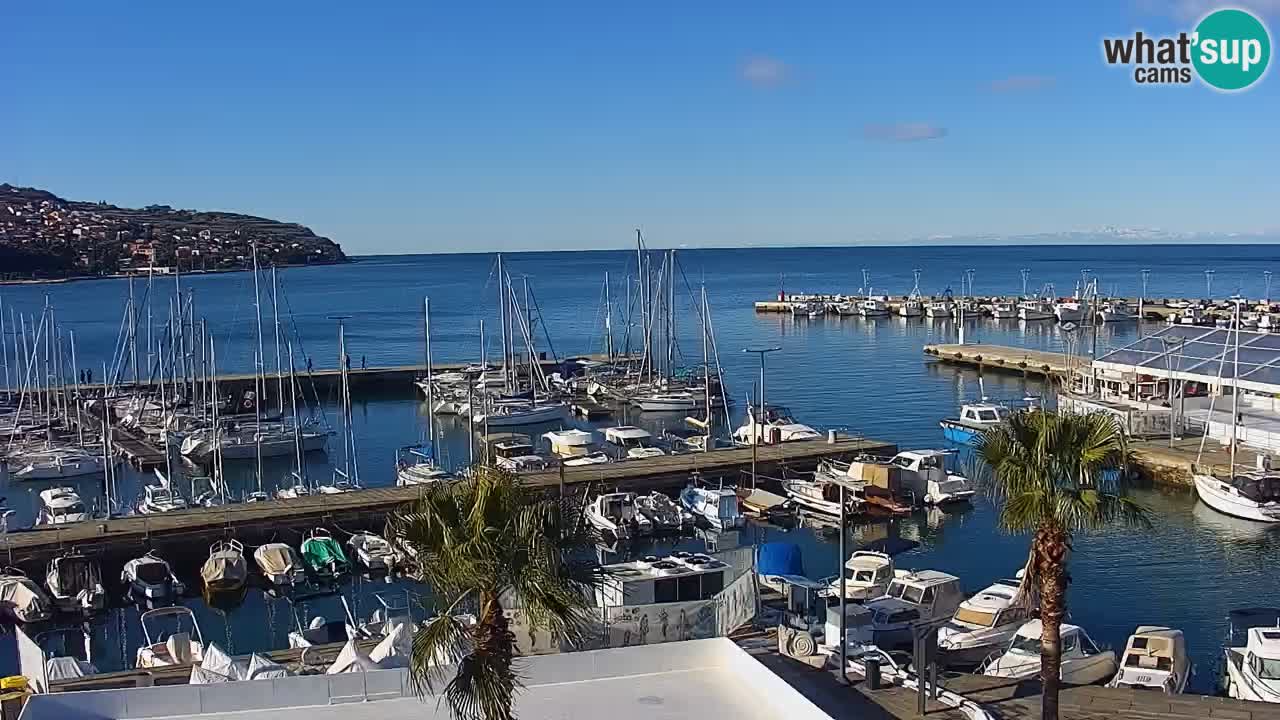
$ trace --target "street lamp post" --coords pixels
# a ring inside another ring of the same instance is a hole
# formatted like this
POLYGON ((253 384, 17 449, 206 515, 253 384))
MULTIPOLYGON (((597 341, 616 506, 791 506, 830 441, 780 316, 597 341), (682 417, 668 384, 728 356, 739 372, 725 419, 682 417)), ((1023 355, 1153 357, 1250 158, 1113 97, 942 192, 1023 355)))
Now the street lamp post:
POLYGON ((1206 301, 1212 301, 1212 282, 1215 271, 1211 269, 1206 269, 1204 273, 1206 280, 1206 301))
POLYGON ((742 352, 759 354, 759 364, 758 408, 752 423, 751 432, 752 458, 751 463, 752 487, 753 491, 757 485, 757 466, 758 446, 763 438, 763 424, 765 409, 765 372, 766 362, 765 358, 767 354, 781 350, 782 348, 775 346, 769 347, 758 347, 744 348, 742 352))
POLYGON ((1145 300, 1148 290, 1148 284, 1150 273, 1150 269, 1143 269, 1140 271, 1141 277, 1141 294, 1138 300, 1138 334, 1140 338, 1143 336, 1143 323, 1145 319, 1145 300))
POLYGON ((1272 271, 1268 270, 1263 272, 1265 289, 1264 301, 1269 307, 1270 303, 1270 291, 1271 287, 1272 271))
POLYGON ((1177 370, 1180 370, 1180 357, 1185 338, 1179 336, 1171 337, 1166 335, 1161 337, 1165 352, 1165 361, 1168 379, 1167 397, 1170 415, 1169 446, 1173 447, 1175 439, 1175 431, 1173 398, 1173 386, 1174 380, 1173 376, 1175 371, 1171 358, 1175 348, 1178 352, 1177 370))

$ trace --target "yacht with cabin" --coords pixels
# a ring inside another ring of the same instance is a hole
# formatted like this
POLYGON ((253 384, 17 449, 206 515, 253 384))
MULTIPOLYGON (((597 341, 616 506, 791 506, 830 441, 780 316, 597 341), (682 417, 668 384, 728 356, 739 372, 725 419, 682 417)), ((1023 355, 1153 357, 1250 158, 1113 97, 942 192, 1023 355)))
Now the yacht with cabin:
POLYGON ((964 598, 959 578, 944 572, 929 570, 898 572, 883 595, 866 601, 863 606, 872 612, 872 621, 851 635, 860 643, 876 645, 886 650, 910 645, 912 641, 912 627, 922 622, 927 623, 952 616, 964 598))
POLYGON ((1007 419, 1010 413, 1009 409, 1003 406, 985 402, 962 405, 959 416, 945 418, 939 422, 946 440, 959 444, 973 444, 979 436, 991 428, 999 425, 1007 419))
POLYGON ((976 667, 993 653, 1005 649, 1013 637, 1029 618, 1030 612, 1016 603, 1020 582, 1016 579, 999 580, 961 603, 950 620, 938 630, 938 648, 948 667, 976 667))
MULTIPOLYGON (((1083 685, 1103 682, 1113 677, 1118 669, 1114 651, 1100 649, 1081 627, 1063 622, 1060 628, 1061 661, 1060 672, 1061 681, 1066 684, 1083 685)), ((1014 635, 1006 649, 983 664, 977 673, 990 676, 1017 679, 1029 679, 1039 676, 1041 668, 1041 647, 1042 625, 1040 619, 1032 619, 1023 624, 1014 635)))
POLYGON ((1181 630, 1158 626, 1140 626, 1128 640, 1120 662, 1120 668, 1107 687, 1141 690, 1156 690, 1168 695, 1180 694, 1185 690, 1191 671, 1191 664, 1187 653, 1184 635, 1181 630))

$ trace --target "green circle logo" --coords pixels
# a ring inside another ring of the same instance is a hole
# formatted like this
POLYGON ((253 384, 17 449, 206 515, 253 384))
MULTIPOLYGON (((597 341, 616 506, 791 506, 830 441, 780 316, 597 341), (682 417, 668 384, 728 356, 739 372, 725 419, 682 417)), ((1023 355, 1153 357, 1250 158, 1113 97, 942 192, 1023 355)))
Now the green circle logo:
POLYGON ((1226 91, 1242 90, 1261 78, 1267 67, 1270 56, 1270 37, 1264 25, 1250 13, 1236 9, 1222 9, 1209 14, 1196 26, 1192 61, 1201 79, 1212 87, 1226 91))

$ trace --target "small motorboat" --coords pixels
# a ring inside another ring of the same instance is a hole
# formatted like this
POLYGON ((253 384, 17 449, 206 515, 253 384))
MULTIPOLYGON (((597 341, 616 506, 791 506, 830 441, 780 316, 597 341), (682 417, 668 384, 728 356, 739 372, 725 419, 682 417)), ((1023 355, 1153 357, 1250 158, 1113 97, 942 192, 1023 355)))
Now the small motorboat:
POLYGON ((139 599, 162 599, 180 596, 185 590, 185 586, 176 577, 167 561, 155 555, 154 551, 150 551, 144 555, 126 562, 122 571, 121 582, 128 586, 133 597, 139 599))
MULTIPOLYGON (((847 600, 860 602, 879 597, 885 594, 894 576, 894 561, 888 553, 868 550, 859 550, 853 552, 845 564, 845 596, 847 600)), ((835 576, 826 580, 828 596, 838 598, 840 591, 840 576, 835 576)))
POLYGON ((188 502, 179 492, 175 491, 161 475, 162 485, 143 485, 143 496, 137 508, 140 514, 155 514, 188 509, 188 502))
POLYGON ((275 587, 291 587, 305 582, 306 578, 305 566, 295 550, 286 543, 274 542, 259 546, 254 552, 255 563, 266 580, 275 587))
POLYGON ((302 543, 301 548, 302 557, 309 572, 321 579, 333 579, 345 574, 350 570, 350 564, 341 546, 326 529, 318 528, 309 533, 302 543))
POLYGON ((381 536, 370 532, 361 532, 352 535, 347 544, 355 561, 371 572, 392 572, 395 568, 397 555, 391 544, 381 536))
POLYGON ((38 517, 36 521, 36 525, 58 525, 74 523, 89 520, 91 516, 77 492, 71 487, 61 486, 42 490, 39 494, 41 505, 38 517))
POLYGON ((17 568, 4 568, 0 573, 0 620, 21 623, 36 623, 45 621, 51 618, 53 613, 53 602, 38 585, 17 568))
POLYGON ((11 476, 14 480, 33 481, 57 480, 103 473, 107 462, 102 454, 79 448, 65 447, 33 451, 10 459, 11 476))
POLYGON ((332 620, 319 615, 313 616, 305 628, 295 608, 295 630, 290 632, 288 637, 289 647, 294 649, 347 642, 351 640, 370 639, 362 631, 351 610, 345 596, 339 596, 343 611, 343 618, 332 620))
POLYGON ((145 642, 136 652, 135 666, 139 668, 157 668, 184 665, 199 665, 203 660, 205 648, 200 628, 192 611, 184 606, 173 606, 148 611, 142 614, 141 619, 145 642), (172 621, 171 625, 165 627, 166 621, 172 621))
POLYGON ((778 406, 766 406, 764 413, 764 422, 757 423, 755 417, 756 408, 748 406, 745 423, 734 431, 733 440, 740 445, 767 444, 817 439, 822 436, 811 427, 795 421, 788 409, 778 406))
POLYGON ((236 591, 245 586, 247 578, 247 566, 243 553, 243 545, 237 540, 231 539, 224 541, 218 541, 211 546, 209 555, 201 569, 201 574, 206 590, 213 592, 236 591))
POLYGON ((490 428, 513 427, 562 421, 568 417, 568 406, 563 403, 556 402, 544 404, 510 403, 506 404, 497 404, 488 412, 475 412, 471 418, 476 426, 486 426, 490 428))
POLYGON ((587 454, 574 457, 570 459, 566 459, 562 461, 562 465, 569 467, 576 467, 606 464, 612 462, 612 458, 602 451, 597 451, 587 454))
POLYGON ((397 486, 423 485, 450 479, 451 474, 439 466, 430 448, 426 446, 409 446, 401 448, 397 451, 396 465, 397 481, 397 486))
MULTIPOLYGON (((787 495, 796 506, 808 511, 831 517, 839 517, 841 513, 841 484, 831 482, 800 480, 783 481, 783 487, 787 495)), ((856 492, 846 488, 844 492, 844 507, 847 515, 857 515, 862 512, 864 501, 858 497, 856 492)))
MULTIPOLYGON (((1060 676, 1063 684, 1084 685, 1103 682, 1113 677, 1118 667, 1114 651, 1100 649, 1079 626, 1063 623, 1060 628, 1061 648, 1061 661, 1060 676)), ((1023 624, 1015 634, 1006 650, 986 661, 979 670, 977 674, 1016 679, 1025 679, 1039 676, 1041 669, 1041 642, 1042 628, 1040 619, 1033 619, 1023 624)))
POLYGON ((947 452, 938 450, 915 450, 899 452, 889 463, 899 468, 901 490, 917 502, 929 505, 940 505, 970 501, 975 492, 967 478, 946 469, 947 452))
POLYGON ((310 486, 296 473, 291 473, 291 477, 294 481, 291 485, 277 488, 275 492, 275 497, 282 500, 299 498, 311 496, 312 492, 310 486))
POLYGON ((691 524, 693 519, 691 514, 682 510, 676 502, 666 495, 657 491, 653 491, 648 494, 636 496, 634 502, 636 510, 651 522, 654 532, 668 532, 678 530, 687 524, 691 524))
POLYGON ((45 583, 56 607, 63 612, 89 615, 100 611, 107 606, 107 591, 102 585, 102 570, 96 562, 77 552, 73 551, 49 560, 49 572, 45 577, 45 583))
POLYGON ((618 426, 605 429, 604 434, 606 443, 617 446, 626 452, 626 458, 630 459, 660 456, 665 454, 661 448, 653 446, 651 433, 641 428, 633 426, 618 426))
POLYGON ((922 570, 911 572, 898 572, 891 581, 884 595, 866 601, 862 604, 872 613, 872 621, 858 629, 855 634, 860 643, 876 645, 886 650, 909 646, 912 640, 912 628, 918 624, 931 622, 952 616, 963 599, 960 581, 956 576, 934 570, 922 570))
POLYGON ((1158 690, 1170 695, 1180 694, 1184 691, 1190 675, 1191 668, 1182 631, 1158 626, 1140 626, 1127 642, 1120 663, 1120 669, 1107 685, 1114 688, 1123 687, 1138 690, 1158 690))
POLYGON ((950 620, 938 630, 938 648, 948 667, 961 668, 977 667, 993 653, 1003 651, 1029 617, 1028 611, 1014 603, 1021 582, 1017 578, 998 581, 961 603, 950 620))
POLYGON ((986 402, 962 405, 959 416, 946 418, 939 422, 945 439, 958 444, 973 444, 977 437, 1006 420, 1009 414, 1008 408, 986 402))
POLYGON ((732 489, 711 489, 692 484, 682 489, 680 493, 680 501, 682 506, 696 517, 704 520, 716 529, 729 529, 744 526, 746 517, 740 512, 736 491, 732 489))
POLYGON ((659 392, 637 396, 630 401, 642 411, 647 412, 686 411, 696 408, 700 403, 700 399, 688 391, 672 391, 670 392, 659 392))
POLYGON ((638 513, 635 502, 635 493, 623 492, 599 494, 589 503, 584 512, 587 521, 600 533, 619 539, 624 539, 640 534, 647 534, 652 531, 652 522, 642 514, 638 513))
POLYGON ((1280 608, 1248 608, 1229 612, 1230 637, 1224 650, 1225 660, 1224 685, 1227 696, 1236 699, 1270 703, 1280 703, 1280 608))
POLYGON ((591 454, 595 448, 595 438, 594 433, 574 428, 545 432, 542 437, 548 441, 552 454, 566 461, 591 454))

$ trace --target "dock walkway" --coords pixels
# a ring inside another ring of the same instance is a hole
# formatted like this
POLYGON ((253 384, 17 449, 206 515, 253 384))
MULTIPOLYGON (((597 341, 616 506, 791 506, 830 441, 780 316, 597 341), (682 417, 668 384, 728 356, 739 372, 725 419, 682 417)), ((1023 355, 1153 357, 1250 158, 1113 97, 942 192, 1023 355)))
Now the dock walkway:
POLYGON ((947 363, 1020 374, 1048 379, 1068 376, 1075 366, 1070 361, 1070 357, 1062 353, 986 344, 930 344, 923 347, 923 352, 947 363))
MULTIPOLYGON (((388 511, 420 496, 422 486, 375 488, 340 494, 318 494, 300 498, 252 503, 237 503, 211 508, 196 508, 168 513, 86 521, 69 525, 10 532, 0 539, 0 552, 7 553, 11 564, 39 569, 52 557, 72 546, 83 552, 119 558, 148 548, 201 549, 213 538, 233 535, 245 542, 265 541, 285 531, 298 531, 336 524, 349 530, 380 527, 388 511)), ((644 490, 684 486, 695 473, 708 483, 736 484, 751 467, 752 450, 748 447, 629 460, 615 463, 524 474, 521 479, 530 487, 586 486, 602 489, 644 490)), ((761 446, 758 450, 759 473, 776 475, 782 466, 801 471, 814 469, 820 459, 834 457, 851 458, 859 454, 891 455, 897 448, 891 443, 852 437, 838 437, 835 442, 816 440, 761 446)))

